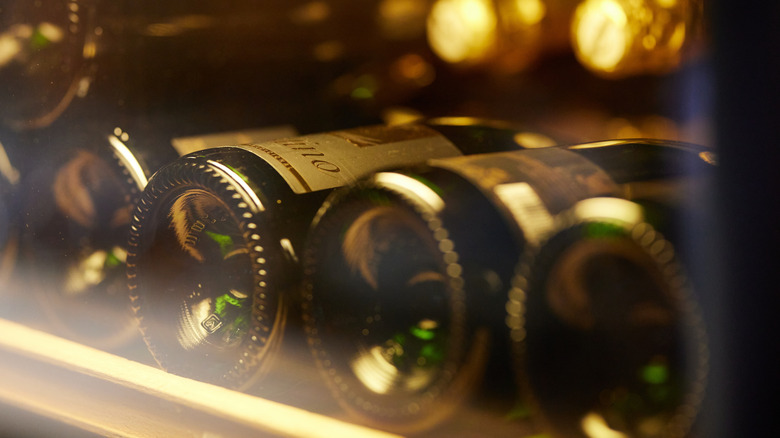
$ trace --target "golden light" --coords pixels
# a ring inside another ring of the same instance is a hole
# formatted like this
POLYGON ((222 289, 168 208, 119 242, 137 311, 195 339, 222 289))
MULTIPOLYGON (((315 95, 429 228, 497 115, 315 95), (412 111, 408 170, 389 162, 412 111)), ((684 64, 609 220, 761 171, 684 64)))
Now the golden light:
POLYGON ((34 32, 32 26, 28 24, 17 24, 0 33, 0 67, 7 65, 24 53, 23 48, 25 44, 32 38, 34 32))
POLYGON ((9 158, 1 141, 0 142, 0 177, 2 177, 12 184, 17 184, 20 178, 20 174, 18 170, 14 167, 9 158))
POLYGON ((397 82, 408 83, 412 83, 416 86, 423 87, 431 84, 435 77, 435 71, 432 65, 426 61, 423 57, 415 53, 409 53, 398 58, 391 66, 391 73, 397 82))
MULTIPOLYGON (((63 40, 65 35, 64 31, 60 27, 48 22, 42 22, 38 27, 37 31, 50 42, 59 42, 63 40)), ((71 14, 71 21, 78 22, 78 16, 74 14, 71 14)))
POLYGON ((581 64, 598 74, 608 77, 618 77, 646 73, 665 73, 678 65, 689 36, 689 28, 695 28, 699 19, 698 12, 689 2, 678 2, 674 0, 585 0, 577 8, 571 25, 571 38, 574 51, 581 64))
POLYGON ((516 3, 519 14, 527 24, 534 24, 540 22, 546 14, 546 5, 539 0, 517 0, 516 3))
POLYGON ((515 134, 514 139, 517 144, 525 148, 533 149, 553 146, 557 143, 553 139, 543 134, 534 132, 525 131, 515 134))
POLYGON ((478 68, 499 74, 513 74, 524 70, 546 52, 553 52, 569 46, 568 29, 575 2, 571 0, 438 0, 434 5, 429 16, 427 31, 429 43, 433 51, 444 61, 459 67, 478 68))
POLYGON ((427 37, 432 50, 443 60, 450 63, 474 63, 487 56, 496 39, 497 16, 492 2, 488 0, 439 0, 434 5, 430 13, 427 23, 427 37))
POLYGON ((347 423, 297 408, 171 374, 155 368, 22 326, 16 323, 0 319, 0 328, 6 336, 0 339, 0 374, 4 383, 0 388, 0 401, 17 405, 45 417, 67 420, 68 424, 104 436, 132 436, 143 437, 164 436, 169 437, 202 436, 251 436, 397 438, 399 436, 347 423), (55 376, 44 382, 37 373, 43 369, 55 376), (210 433, 217 429, 221 434, 210 433))
POLYGON ((573 23, 573 42, 578 59, 588 68, 612 73, 624 57, 631 42, 630 30, 627 25, 628 20, 624 10, 615 0, 586 0, 577 9, 573 23))
POLYGON ((392 125, 411 123, 415 121, 423 119, 424 115, 419 111, 412 108, 400 106, 392 106, 383 109, 381 116, 385 124, 392 125))
POLYGON ((606 215, 611 219, 616 219, 628 224, 640 224, 644 219, 644 214, 641 207, 638 204, 618 198, 600 197, 602 198, 592 198, 581 201, 576 204, 573 210, 574 214, 581 219, 602 219, 606 215))
POLYGON ((114 135, 109 135, 107 138, 109 143, 112 147, 117 157, 124 165, 128 170, 137 187, 142 189, 148 182, 148 181, 142 167, 130 150, 124 143, 129 140, 129 135, 121 130, 120 128, 115 128, 114 135))
POLYGON ((439 195, 430 188, 418 180, 396 173, 381 172, 374 175, 373 180, 380 184, 391 188, 396 187, 407 190, 407 193, 413 193, 416 198, 420 201, 421 205, 425 205, 431 212, 438 213, 444 208, 444 202, 439 195))
POLYGON ((614 430, 609 427, 603 417, 595 412, 592 412, 583 417, 581 424, 586 436, 590 438, 628 438, 628 436, 620 432, 614 430))

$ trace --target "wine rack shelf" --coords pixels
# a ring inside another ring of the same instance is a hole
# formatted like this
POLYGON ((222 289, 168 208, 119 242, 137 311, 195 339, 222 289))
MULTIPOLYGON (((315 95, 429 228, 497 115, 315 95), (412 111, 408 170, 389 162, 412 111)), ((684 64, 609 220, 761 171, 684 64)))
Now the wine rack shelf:
MULTIPOLYGON (((173 375, 147 365, 95 349, 0 318, 0 382, 0 402, 84 431, 84 434, 118 437, 199 437, 208 438, 231 437, 333 437, 390 438, 399 436, 359 426, 304 410, 208 384, 173 375)), ((26 424, 32 433, 36 424, 26 424)))

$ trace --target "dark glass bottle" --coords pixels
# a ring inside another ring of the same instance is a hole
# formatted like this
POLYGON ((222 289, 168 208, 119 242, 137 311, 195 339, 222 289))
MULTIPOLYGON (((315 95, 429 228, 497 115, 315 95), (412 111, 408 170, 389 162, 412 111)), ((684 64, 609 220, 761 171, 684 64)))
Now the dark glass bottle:
POLYGON ((138 337, 137 325, 129 307, 125 278, 126 240, 133 207, 141 191, 156 170, 184 153, 225 143, 266 138, 263 131, 238 131, 215 135, 171 139, 169 135, 178 132, 193 134, 204 126, 182 128, 183 120, 172 114, 168 119, 128 118, 119 113, 111 115, 102 110, 102 115, 91 118, 61 118, 48 128, 18 133, 23 149, 35 158, 35 166, 22 177, 20 206, 24 226, 21 235, 21 285, 43 315, 37 323, 58 334, 97 347, 115 349, 138 337))
MULTIPOLYGON (((530 332, 525 320, 537 317, 519 303, 515 273, 521 256, 563 226, 560 219, 589 205, 599 208, 588 217, 610 224, 624 217, 614 212, 627 208, 634 213, 632 224, 652 231, 655 218, 643 218, 639 195, 634 202, 619 198, 640 187, 684 185, 679 179, 699 178, 712 167, 698 156, 710 154, 705 148, 668 142, 638 140, 609 142, 433 160, 426 167, 400 172, 382 172, 333 193, 316 216, 303 257, 303 314, 310 345, 317 364, 340 404, 364 423, 400 432, 421 432, 449 418, 469 396, 483 405, 517 402, 509 415, 540 420, 541 416, 526 383, 518 400, 512 363, 524 371, 527 359, 539 366, 534 375, 519 373, 522 382, 548 379, 561 396, 575 398, 581 387, 591 383, 586 376, 555 387, 557 365, 576 367, 564 352, 600 355, 584 342, 560 345, 561 356, 554 365, 530 353, 513 359, 510 350, 525 351, 510 344, 533 339, 537 344, 559 346, 559 338, 530 332)), ((684 327, 697 315, 681 297, 673 297, 680 285, 668 286, 661 275, 659 290, 676 289, 667 295, 650 297, 664 303, 670 326, 648 328, 644 334, 696 352, 684 327)), ((667 276, 666 269, 645 246, 631 249, 644 264, 626 268, 618 263, 609 273, 631 277, 660 270, 667 276)), ((562 430, 531 422, 518 422, 517 434, 558 433, 562 430)), ((685 357, 672 371, 698 371, 702 357, 685 357)), ((615 363, 603 363, 607 371, 624 372, 623 350, 613 351, 615 363)), ((637 293, 621 283, 612 289, 625 294, 630 302, 637 293)), ((646 338, 636 337, 636 349, 658 347, 646 338)), ((664 263, 672 265, 676 254, 665 244, 664 263)), ((605 344, 617 339, 619 333, 598 332, 605 344)), ((666 242, 656 233, 649 247, 666 242)), ((594 277, 609 284, 606 274, 596 271, 594 277)), ((654 200, 664 199, 657 190, 648 190, 654 200)), ((545 405, 543 409, 556 412, 556 405, 545 405)), ((555 273, 559 282, 569 277, 555 273)))
POLYGON ((690 227, 702 222, 717 158, 712 150, 681 143, 667 143, 670 154, 650 158, 639 145, 617 141, 578 146, 573 150, 597 163, 622 185, 621 194, 637 202, 630 204, 614 199, 592 199, 581 202, 555 217, 555 229, 536 234, 527 247, 513 279, 506 310, 520 384, 527 410, 535 412, 536 423, 556 436, 587 437, 602 431, 640 437, 685 437, 690 433, 705 391, 708 356, 705 324, 698 302, 696 285, 705 284, 701 276, 702 245, 690 239, 690 227))
MULTIPOLYGON (((4 50, 0 54, 0 122, 16 129, 45 127, 57 118, 73 101, 85 96, 94 96, 109 108, 120 106, 132 111, 145 111, 151 108, 163 111, 186 106, 197 106, 206 111, 217 102, 229 103, 270 119, 276 124, 292 121, 299 117, 298 102, 319 94, 337 77, 380 53, 400 53, 422 43, 384 39, 374 18, 378 13, 379 1, 292 2, 280 0, 227 0, 218 2, 198 0, 143 1, 131 0, 9 0, 0 9, 0 41, 4 50), (262 105, 271 100, 275 105, 262 105)), ((322 111, 323 118, 334 117, 318 105, 311 105, 310 111, 322 111)))
POLYGON ((278 348, 290 305, 289 291, 299 282, 298 255, 309 223, 328 192, 376 170, 413 164, 432 157, 444 157, 482 150, 519 149, 513 135, 519 131, 472 121, 446 119, 424 124, 365 127, 258 144, 212 149, 185 156, 160 170, 150 181, 133 215, 128 256, 128 277, 132 300, 147 344, 160 365, 171 372, 236 388, 247 388, 259 377, 273 352, 278 348))
POLYGON ((88 86, 95 46, 95 2, 76 0, 51 0, 47 1, 17 1, 5 2, 0 9, 0 44, 3 48, 0 58, 0 122, 14 128, 46 126, 59 116, 79 92, 88 86))
POLYGON ((644 220, 642 206, 615 198, 595 198, 583 201, 556 217, 556 229, 535 245, 528 245, 509 294, 507 322, 511 332, 524 411, 532 413, 535 426, 557 437, 588 437, 599 433, 641 437, 688 437, 703 397, 707 370, 707 343, 702 317, 675 248, 665 237, 644 220))

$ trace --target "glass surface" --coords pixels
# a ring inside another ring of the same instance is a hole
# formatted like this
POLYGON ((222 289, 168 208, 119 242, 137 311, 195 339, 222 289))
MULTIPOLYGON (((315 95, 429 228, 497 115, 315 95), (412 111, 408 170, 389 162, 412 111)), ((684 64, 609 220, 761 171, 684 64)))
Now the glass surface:
POLYGON ((690 353, 700 347, 690 344, 686 327, 692 319, 684 308, 680 279, 672 274, 672 253, 657 258, 632 239, 625 229, 609 223, 591 222, 552 238, 540 252, 538 263, 532 266, 527 294, 525 367, 529 386, 552 427, 564 436, 599 436, 599 432, 638 437, 680 436, 688 419, 683 413, 687 409, 694 375, 699 359, 690 353))
POLYGON ((231 370, 240 357, 252 312, 252 270, 242 233, 235 218, 223 201, 205 190, 192 189, 179 194, 162 206, 153 246, 149 250, 151 257, 146 263, 151 266, 163 265, 165 270, 151 270, 147 282, 140 286, 150 291, 146 296, 149 301, 145 309, 151 315, 147 320, 155 324, 144 328, 145 333, 157 344, 158 359, 173 372, 195 375, 210 381, 216 381, 231 370))
POLYGON ((29 267, 48 266, 30 279, 30 284, 35 286, 35 299, 56 331, 64 336, 105 348, 114 348, 137 336, 137 325, 131 313, 127 296, 125 266, 127 252, 126 233, 133 205, 131 189, 114 165, 89 150, 76 148, 56 162, 48 163, 36 169, 40 178, 33 184, 25 184, 22 189, 26 221, 22 231, 24 264, 29 267))
MULTIPOLYGON (((160 117, 212 130, 290 125, 303 134, 430 117, 457 116, 514 122, 531 129, 514 141, 527 146, 647 137, 694 142, 708 148, 725 143, 725 185, 675 194, 682 205, 712 204, 707 209, 675 217, 673 235, 688 257, 688 271, 717 351, 711 399, 702 406, 702 425, 748 411, 760 413, 769 403, 751 402, 768 374, 762 355, 775 330, 757 330, 772 292, 773 217, 776 152, 771 136, 777 107, 774 17, 767 5, 735 6, 690 0, 313 0, 146 1, 0 0, 0 123, 3 129, 30 133, 65 119, 72 128, 61 144, 76 148, 82 122, 118 113, 164 132, 160 117)), ((596 438, 621 430, 652 437, 666 406, 680 402, 690 372, 686 346, 675 341, 683 319, 656 271, 620 242, 586 240, 563 250, 538 287, 542 320, 556 323, 566 342, 583 342, 582 350, 551 351, 552 343, 538 344, 537 377, 549 366, 558 366, 572 381, 537 381, 546 412, 561 424, 596 438), (558 353, 564 360, 540 359, 558 353)), ((25 184, 2 186, 0 216, 0 282, 4 315, 68 338, 87 333, 110 339, 119 327, 136 337, 138 321, 128 316, 126 235, 134 211, 125 207, 126 192, 102 158, 80 154, 46 177, 38 158, 64 149, 42 141, 20 150, 1 137, 9 161, 0 156, 0 185, 8 176, 52 181, 39 189, 52 197, 25 194, 25 184), (27 267, 14 242, 32 234, 48 253, 27 267), (20 204, 33 205, 36 213, 22 217, 20 204), (26 314, 18 303, 33 304, 40 311, 26 314)), ((341 240, 327 251, 329 291, 322 305, 340 322, 331 328, 335 351, 343 352, 338 372, 351 376, 367 397, 384 393, 396 397, 386 409, 415 409, 405 402, 436 387, 454 346, 462 344, 446 270, 429 229, 410 221, 406 211, 378 210, 338 233, 341 240)), ((156 291, 148 302, 164 324, 142 324, 142 330, 160 335, 155 355, 172 372, 211 382, 242 372, 241 359, 253 352, 249 321, 258 310, 252 264, 240 219, 217 197, 195 190, 170 198, 157 225, 158 241, 148 265, 165 267, 146 286, 156 291)), ((503 404, 490 401, 458 411, 452 421, 421 433, 426 436, 535 436, 526 426, 534 411, 519 409, 508 415, 503 404)), ((309 356, 284 357, 286 371, 300 378, 300 394, 322 383, 309 356)), ((357 422, 325 396, 312 410, 357 422)), ((297 238, 280 242, 292 267, 302 261, 297 238)), ((133 361, 152 362, 144 345, 120 352, 133 361)), ((285 338, 305 326, 296 309, 288 315, 285 338)), ((490 373, 481 376, 488 385, 509 387, 515 383, 490 373)), ((671 156, 668 169, 685 170, 688 164, 671 156)), ((691 436, 714 435, 706 429, 691 436)))
POLYGON ((358 393, 369 391, 378 394, 423 394, 438 378, 446 358, 452 321, 452 299, 449 295, 448 277, 436 242, 423 222, 403 208, 385 205, 365 209, 346 224, 338 242, 328 242, 322 249, 321 284, 315 299, 315 318, 321 318, 323 345, 334 347, 331 357, 336 371, 359 386, 354 389, 358 393))
POLYGON ((48 125, 62 113, 76 94, 81 80, 87 78, 87 62, 90 55, 88 47, 94 34, 91 25, 93 5, 76 0, 39 0, 26 2, 5 2, 0 9, 0 98, 3 102, 0 106, 0 119, 17 127, 39 127, 48 125))

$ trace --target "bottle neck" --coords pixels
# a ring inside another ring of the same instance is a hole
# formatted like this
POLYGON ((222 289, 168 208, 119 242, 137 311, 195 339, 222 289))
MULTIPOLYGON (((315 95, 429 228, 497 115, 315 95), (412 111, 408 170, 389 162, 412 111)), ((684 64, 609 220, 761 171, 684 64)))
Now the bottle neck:
POLYGON ((717 153, 711 148, 694 144, 663 140, 638 139, 634 140, 615 140, 586 143, 578 145, 566 146, 566 148, 588 159, 603 169, 617 184, 687 177, 702 177, 710 174, 714 171, 717 160, 717 153))
MULTIPOLYGON (((588 143, 567 148, 601 167, 620 188, 620 196, 639 202, 651 210, 647 213, 667 221, 684 214, 690 214, 703 208, 708 201, 708 196, 717 166, 717 152, 711 148, 693 144, 670 141, 636 139, 638 140, 622 140, 588 143)), ((654 223, 669 232, 678 227, 671 224, 654 223)))

